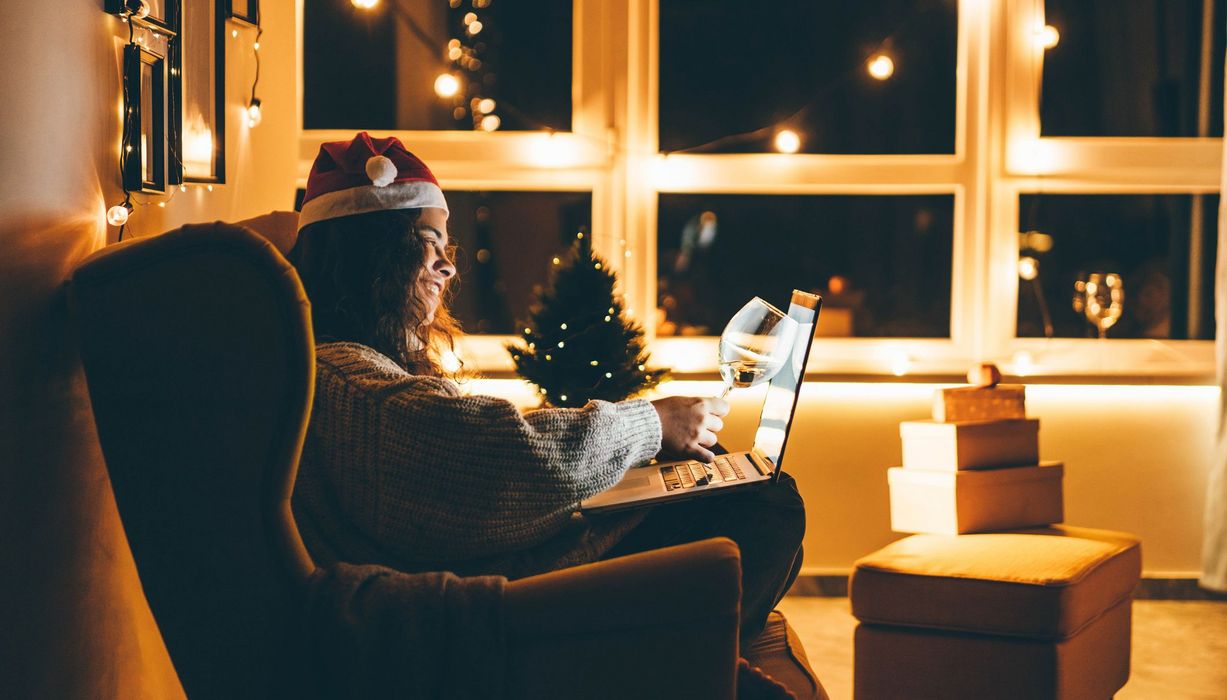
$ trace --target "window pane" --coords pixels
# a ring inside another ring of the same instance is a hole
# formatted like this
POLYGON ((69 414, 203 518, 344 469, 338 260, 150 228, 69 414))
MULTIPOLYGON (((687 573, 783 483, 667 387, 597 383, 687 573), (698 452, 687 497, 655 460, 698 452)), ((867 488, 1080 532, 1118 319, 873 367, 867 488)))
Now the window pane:
POLYGON ((800 137, 800 151, 812 153, 953 153, 955 132, 957 8, 956 0, 787 0, 766 5, 742 0, 660 0, 660 149, 666 152, 774 152, 774 138, 780 127, 795 131, 800 137), (887 79, 874 79, 866 68, 878 53, 890 57, 894 70, 887 79))
POLYGON ((547 282, 553 258, 569 250, 577 232, 591 230, 591 194, 587 192, 484 192, 448 190, 446 194, 450 211, 448 227, 451 240, 457 245, 458 291, 451 308, 466 332, 472 334, 511 334, 516 332, 517 321, 526 319, 537 287, 547 282))
POLYGON ((661 194, 659 202, 658 235, 658 335, 717 335, 740 306, 757 295, 784 309, 794 288, 821 293, 825 299, 817 330, 820 336, 949 337, 950 331, 953 195, 893 196, 833 195, 806 196, 661 194))
POLYGON ((1046 21, 1059 31, 1059 44, 1045 52, 1042 91, 1042 134, 1046 136, 1154 136, 1167 137, 1222 136, 1224 35, 1227 31, 1227 10, 1223 2, 1207 4, 1207 0, 1045 0, 1046 21), (1203 8, 1215 8, 1208 41, 1203 41, 1203 8))
POLYGON ((571 88, 572 0, 519 0, 514 3, 479 0, 469 3, 386 1, 364 11, 347 1, 307 0, 304 7, 304 129, 400 129, 407 130, 496 128, 500 130, 571 130, 571 88), (458 92, 449 98, 436 94, 436 79, 445 71, 460 80, 458 92))
MULTIPOLYGON (((1037 194, 1020 197, 1020 254, 1038 261, 1038 274, 1032 282, 1020 276, 1017 335, 1021 337, 1044 337, 1047 317, 1055 337, 1094 337, 1099 333, 1088 319, 1085 293, 1076 293, 1075 284, 1091 272, 1117 273, 1124 285, 1119 319, 1106 330, 1109 338, 1213 339, 1215 326, 1213 293, 1219 199, 1217 195, 1073 195, 1037 194)), ((1020 264, 1020 274, 1030 271, 1020 264)))

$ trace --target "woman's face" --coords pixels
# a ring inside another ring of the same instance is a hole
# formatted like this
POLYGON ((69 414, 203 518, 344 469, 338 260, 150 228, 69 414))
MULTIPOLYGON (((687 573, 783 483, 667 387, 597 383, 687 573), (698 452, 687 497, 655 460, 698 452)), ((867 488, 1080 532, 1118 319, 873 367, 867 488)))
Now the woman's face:
POLYGON ((426 244, 424 264, 418 279, 420 298, 425 301, 428 309, 426 323, 433 322, 436 313, 442 302, 443 293, 449 280, 455 275, 456 271, 448 253, 447 212, 437 208, 424 208, 417 222, 418 229, 426 244))

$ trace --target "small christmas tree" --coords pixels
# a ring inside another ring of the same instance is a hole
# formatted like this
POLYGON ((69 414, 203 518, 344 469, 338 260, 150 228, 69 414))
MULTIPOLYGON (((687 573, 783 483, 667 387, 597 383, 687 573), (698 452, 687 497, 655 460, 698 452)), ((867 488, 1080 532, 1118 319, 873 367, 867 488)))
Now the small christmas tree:
POLYGON ((525 324, 521 342, 506 345, 519 375, 537 387, 549 404, 559 407, 579 407, 594 399, 618 401, 634 396, 657 385, 668 373, 664 370, 647 368, 648 354, 643 347, 643 328, 625 318, 622 302, 613 295, 617 277, 604 260, 592 252, 590 240, 581 231, 565 259, 556 259, 548 288, 542 291, 530 311, 530 321, 525 324))

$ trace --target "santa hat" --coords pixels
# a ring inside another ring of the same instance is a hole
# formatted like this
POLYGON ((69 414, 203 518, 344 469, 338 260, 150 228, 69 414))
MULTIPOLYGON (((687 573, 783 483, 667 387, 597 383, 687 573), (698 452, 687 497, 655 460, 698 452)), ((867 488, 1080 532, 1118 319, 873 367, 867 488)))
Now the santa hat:
POLYGON ((431 207, 447 210, 446 201, 435 177, 422 161, 407 150, 397 138, 373 138, 366 132, 360 132, 350 141, 323 143, 310 172, 298 226, 300 231, 307 225, 320 221, 357 214, 377 211, 431 207))

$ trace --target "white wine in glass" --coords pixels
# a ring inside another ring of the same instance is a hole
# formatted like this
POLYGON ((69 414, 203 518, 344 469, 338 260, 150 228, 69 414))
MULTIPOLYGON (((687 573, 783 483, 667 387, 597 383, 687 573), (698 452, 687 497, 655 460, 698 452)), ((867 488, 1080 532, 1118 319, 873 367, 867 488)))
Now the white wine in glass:
POLYGON ((744 388, 767 382, 777 374, 791 354, 795 345, 798 323, 760 297, 755 297, 732 317, 721 335, 718 353, 720 373, 726 385, 720 397, 724 398, 732 388, 744 388))

